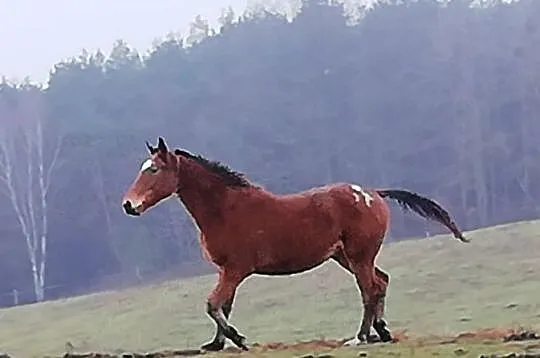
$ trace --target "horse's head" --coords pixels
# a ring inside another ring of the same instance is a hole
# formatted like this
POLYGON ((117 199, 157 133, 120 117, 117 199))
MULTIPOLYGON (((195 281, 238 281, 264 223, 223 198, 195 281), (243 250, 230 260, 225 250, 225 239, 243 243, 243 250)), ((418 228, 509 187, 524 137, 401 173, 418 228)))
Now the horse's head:
POLYGON ((163 138, 159 136, 157 147, 152 147, 147 141, 146 144, 151 157, 144 161, 134 181, 124 196, 122 203, 125 212, 129 215, 138 216, 161 201, 167 198, 176 192, 178 187, 178 160, 176 156, 170 152, 163 138))

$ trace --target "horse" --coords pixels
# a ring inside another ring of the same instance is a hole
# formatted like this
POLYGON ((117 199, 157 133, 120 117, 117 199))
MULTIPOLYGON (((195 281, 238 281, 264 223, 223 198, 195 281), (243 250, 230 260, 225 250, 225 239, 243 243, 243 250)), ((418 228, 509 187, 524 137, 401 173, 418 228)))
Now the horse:
POLYGON ((389 207, 384 198, 396 200, 405 211, 412 210, 424 218, 433 220, 445 226, 459 241, 469 242, 444 208, 434 201, 407 190, 391 189, 366 189, 357 184, 333 183, 290 194, 275 194, 249 181, 244 175, 217 161, 212 161, 183 149, 170 150, 162 137, 158 137, 157 148, 145 142, 150 156, 142 164, 134 180, 122 199, 123 210, 127 216, 139 216, 169 197, 176 195, 193 220, 200 233, 199 238, 204 256, 217 267, 218 275, 217 284, 207 297, 206 312, 216 325, 215 338, 200 347, 205 351, 221 351, 227 338, 241 349, 247 351, 246 337, 228 322, 238 286, 247 278, 254 274, 271 276, 290 275, 310 270, 332 259, 354 276, 362 298, 363 314, 356 336, 343 344, 348 346, 368 343, 372 326, 382 342, 392 342, 393 338, 384 318, 386 292, 390 276, 374 264, 389 225, 389 207))

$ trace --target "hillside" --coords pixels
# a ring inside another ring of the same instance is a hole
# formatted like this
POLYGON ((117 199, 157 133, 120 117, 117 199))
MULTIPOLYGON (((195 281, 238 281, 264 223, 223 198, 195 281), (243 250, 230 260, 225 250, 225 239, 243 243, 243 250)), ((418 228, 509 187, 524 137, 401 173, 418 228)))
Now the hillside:
MULTIPOLYGON (((473 243, 463 244, 445 235, 430 239, 395 243, 384 247, 377 263, 391 274, 387 315, 390 326, 394 331, 407 331, 408 336, 446 335, 484 327, 505 327, 521 325, 540 328, 539 280, 540 221, 507 224, 467 233, 473 243)), ((141 351, 170 348, 197 347, 213 335, 213 325, 203 312, 205 299, 215 280, 213 275, 161 284, 0 310, 0 335, 1 349, 19 357, 29 357, 63 353, 66 342, 70 342, 78 350, 116 351, 120 350, 141 351)), ((253 342, 283 341, 288 342, 326 337, 335 338, 350 336, 355 332, 361 312, 360 303, 352 277, 331 262, 310 272, 286 278, 252 277, 241 286, 231 321, 253 342)))
MULTIPOLYGON (((356 23, 348 16, 359 13, 352 7, 346 13, 337 3, 358 4, 364 0, 311 0, 259 0, 266 3, 290 4, 295 13, 289 20, 258 7, 242 13, 225 12, 214 35, 203 18, 196 18, 187 34, 165 34, 148 49, 136 49, 120 34, 110 51, 89 51, 81 38, 81 52, 54 65, 45 88, 0 79, 0 158, 8 158, 11 166, 0 165, 0 177, 10 180, 0 180, 0 193, 11 193, 0 204, 0 307, 12 306, 14 288, 21 304, 69 296, 109 282, 116 284, 160 274, 199 258, 192 221, 178 203, 165 204, 138 221, 123 214, 118 202, 146 158, 145 143, 163 135, 171 147, 183 149, 226 164, 274 193, 290 193, 333 182, 353 182, 367 187, 404 188, 432 197, 450 211, 458 225, 466 230, 538 217, 540 198, 540 120, 540 73, 537 69, 540 56, 540 1, 458 0, 444 2, 432 0, 385 1, 356 23), (34 198, 43 197, 38 175, 40 168, 49 173, 47 202, 28 203, 30 179, 34 198), (39 267, 41 257, 48 257, 42 280, 32 280, 31 261, 39 267), (471 2, 494 5, 483 8, 472 8, 471 2)), ((413 216, 398 214, 393 204, 391 235, 394 239, 442 233, 436 225, 428 228, 413 216)), ((43 54, 17 40, 13 46, 33 49, 35 59, 43 54)), ((50 52, 51 44, 42 43, 41 51, 50 52)), ((65 42, 64 38, 51 38, 51 43, 65 42)), ((140 23, 141 32, 149 30, 147 24, 140 23)), ((16 52, 4 50, 15 58, 16 52)), ((16 58, 22 63, 32 59, 16 58)))

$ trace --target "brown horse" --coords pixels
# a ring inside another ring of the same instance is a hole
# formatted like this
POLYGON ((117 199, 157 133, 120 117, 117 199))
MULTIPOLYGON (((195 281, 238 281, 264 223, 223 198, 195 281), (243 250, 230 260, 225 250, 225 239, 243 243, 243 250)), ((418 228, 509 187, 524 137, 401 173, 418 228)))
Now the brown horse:
POLYGON ((460 240, 466 242, 460 230, 441 206, 429 199, 405 190, 366 190, 355 184, 332 184, 289 195, 276 195, 250 183, 242 174, 233 171, 226 166, 182 150, 169 151, 163 138, 159 137, 157 149, 147 143, 150 156, 143 164, 134 182, 125 195, 122 205, 128 215, 138 216, 165 199, 176 193, 202 233, 199 238, 206 257, 217 266, 219 273, 218 283, 207 299, 207 312, 218 327, 213 340, 201 347, 205 350, 216 351, 223 349, 226 337, 241 349, 248 350, 244 338, 228 321, 236 291, 240 283, 252 274, 275 275, 287 275, 306 271, 332 259, 355 276, 363 301, 364 311, 358 333, 347 345, 367 342, 372 325, 383 342, 393 341, 384 318, 384 299, 389 279, 388 275, 373 264, 389 226, 389 209, 383 198, 396 199, 404 209, 411 209, 423 217, 435 220, 445 226, 460 240))

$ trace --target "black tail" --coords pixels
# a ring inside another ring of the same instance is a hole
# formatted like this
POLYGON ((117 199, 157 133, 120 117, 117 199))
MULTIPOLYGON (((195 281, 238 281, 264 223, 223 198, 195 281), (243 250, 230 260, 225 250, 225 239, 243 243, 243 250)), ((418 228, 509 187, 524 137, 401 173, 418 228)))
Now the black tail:
POLYGON ((465 238, 460 230, 450 217, 449 213, 438 204, 432 200, 411 192, 403 190, 392 190, 377 190, 377 193, 382 197, 396 200, 404 210, 412 210, 424 218, 431 219, 440 223, 448 228, 454 235, 454 237, 464 242, 469 242, 469 240, 465 238))

